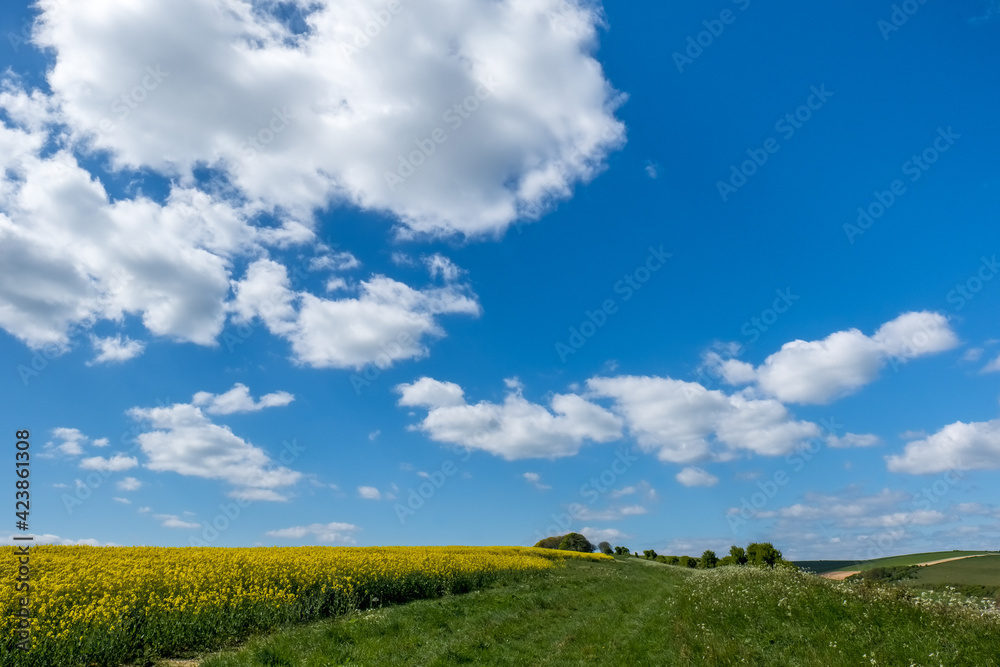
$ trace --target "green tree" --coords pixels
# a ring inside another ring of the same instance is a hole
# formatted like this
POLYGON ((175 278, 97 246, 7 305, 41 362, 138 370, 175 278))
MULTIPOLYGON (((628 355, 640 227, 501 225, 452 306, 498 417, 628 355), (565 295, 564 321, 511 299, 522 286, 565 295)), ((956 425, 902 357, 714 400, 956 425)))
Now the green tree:
POLYGON ((651 560, 655 559, 657 557, 657 553, 653 549, 644 550, 643 554, 646 559, 651 560))
POLYGON ((678 561, 678 565, 682 567, 693 568, 697 567, 698 560, 686 555, 679 557, 678 561))
POLYGON ((779 562, 783 560, 781 552, 774 547, 772 543, 749 543, 746 549, 746 556, 748 562, 755 565, 773 567, 779 562))
POLYGON ((667 556, 665 562, 668 564, 673 565, 677 565, 679 562, 679 558, 676 556, 667 556))
POLYGON ((578 533, 572 532, 564 536, 558 547, 560 550, 564 550, 588 553, 595 551, 595 546, 586 539, 586 537, 578 533))
POLYGON ((606 541, 599 542, 598 548, 601 553, 605 554, 610 555, 614 553, 612 550, 610 543, 606 541))
POLYGON ((560 544, 565 536, 550 536, 541 540, 534 545, 537 548, 558 549, 560 544))
POLYGON ((730 555, 735 562, 735 564, 741 565, 747 563, 747 555, 744 549, 740 547, 733 545, 730 550, 730 555))
POLYGON ((627 547, 623 546, 616 546, 614 549, 616 554, 619 555, 627 556, 631 555, 631 551, 627 547))
POLYGON ((701 568, 705 569, 714 568, 717 566, 719 559, 713 550, 705 550, 702 555, 698 565, 701 568))

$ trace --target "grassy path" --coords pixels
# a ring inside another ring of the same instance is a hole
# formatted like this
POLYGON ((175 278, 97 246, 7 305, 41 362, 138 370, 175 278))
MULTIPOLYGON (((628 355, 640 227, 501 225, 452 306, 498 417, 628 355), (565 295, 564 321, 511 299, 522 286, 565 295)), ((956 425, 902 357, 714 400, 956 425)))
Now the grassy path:
POLYGON ((281 632, 249 644, 239 654, 215 655, 201 663, 201 667, 285 666, 324 667, 336 665, 588 665, 609 654, 630 664, 669 664, 674 652, 663 636, 669 626, 668 607, 663 604, 686 572, 657 563, 653 574, 651 565, 638 561, 595 567, 582 563, 571 563, 554 575, 541 576, 525 583, 365 612, 346 619, 333 619, 281 632))

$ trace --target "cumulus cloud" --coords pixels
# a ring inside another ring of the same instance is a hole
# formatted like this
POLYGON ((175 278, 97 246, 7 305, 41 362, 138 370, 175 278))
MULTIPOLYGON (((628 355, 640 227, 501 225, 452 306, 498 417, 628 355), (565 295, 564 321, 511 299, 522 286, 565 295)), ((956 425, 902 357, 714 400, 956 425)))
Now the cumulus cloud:
POLYGON ((607 541, 610 543, 618 542, 627 539, 631 536, 619 530, 611 528, 600 529, 587 526, 580 529, 580 533, 584 535, 590 542, 597 544, 602 541, 607 541))
MULTIPOLYGON (((85 538, 77 540, 63 538, 53 534, 35 534, 33 537, 32 545, 65 545, 70 546, 74 545, 99 546, 117 546, 113 543, 102 543, 95 539, 91 538, 85 538)), ((4 538, 0 538, 0 544, 11 546, 24 546, 24 541, 19 541, 14 539, 15 535, 10 535, 4 538)))
POLYGON ((529 458, 556 458, 575 455, 586 441, 607 442, 621 438, 621 420, 605 409, 574 394, 556 394, 550 399, 550 408, 524 400, 519 388, 510 388, 503 403, 484 401, 471 405, 467 403, 460 386, 424 377, 412 384, 401 384, 394 389, 401 394, 400 405, 425 407, 429 413, 416 427, 434 440, 489 452, 509 460, 529 458))
POLYGON ((85 4, 42 0, 33 40, 55 56, 47 81, 54 94, 51 115, 66 124, 73 138, 110 153, 117 167, 149 168, 187 181, 197 164, 216 169, 252 201, 285 209, 301 219, 334 201, 392 214, 414 232, 481 234, 499 233, 519 217, 534 217, 552 201, 567 198, 576 183, 589 181, 602 170, 608 153, 624 144, 624 127, 612 114, 622 102, 593 56, 602 19, 599 7, 575 0, 504 1, 446 0, 407 3, 371 38, 363 33, 375 14, 387 7, 381 0, 334 0, 322 3, 294 2, 305 17, 306 31, 295 33, 267 5, 233 0, 151 0, 138 5, 121 0, 98 0, 85 4))
POLYGON ((234 486, 231 496, 248 500, 282 501, 288 498, 276 489, 293 485, 302 477, 301 473, 276 464, 265 451, 234 434, 228 427, 214 424, 197 405, 190 404, 176 404, 167 407, 149 408, 132 408, 128 413, 133 419, 150 424, 153 430, 140 433, 137 437, 141 450, 147 456, 146 468, 159 472, 174 472, 182 475, 221 480, 234 486))
POLYGON ((591 378, 586 382, 591 396, 613 399, 615 411, 623 417, 631 433, 645 451, 656 452, 660 460, 684 464, 707 460, 726 460, 744 451, 771 456, 787 454, 821 433, 821 428, 814 423, 794 420, 783 405, 774 400, 749 398, 741 394, 729 395, 717 390, 709 390, 699 384, 661 377, 616 376, 591 378))
POLYGON ((525 472, 522 476, 523 479, 536 488, 540 490, 548 490, 552 488, 550 485, 543 484, 541 478, 540 474, 532 472, 525 472))
POLYGON ((52 432, 54 440, 46 444, 46 449, 53 447, 60 453, 67 456, 79 456, 83 454, 83 446, 89 439, 79 430, 74 428, 56 427, 52 432))
POLYGON ((907 312, 882 325, 871 338, 856 329, 836 332, 819 341, 796 340, 785 344, 751 373, 749 364, 716 356, 711 360, 719 369, 720 375, 732 384, 755 382, 761 390, 785 403, 823 404, 855 392, 875 380, 886 363, 897 365, 922 356, 938 353, 956 347, 959 341, 945 317, 937 312, 907 312))
POLYGON ((145 348, 145 344, 120 335, 113 337, 102 338, 91 335, 90 340, 97 354, 90 364, 119 363, 126 361, 141 355, 145 348))
POLYGON ((987 364, 982 370, 983 373, 1000 372, 1000 356, 999 356, 987 364))
MULTIPOLYGON (((164 338, 206 345, 213 344, 224 323, 230 257, 253 242, 256 234, 238 210, 196 190, 174 187, 162 205, 144 197, 112 201, 102 185, 65 150, 42 158, 42 144, 10 145, 23 133, 0 124, 0 146, 16 152, 0 159, 0 166, 13 176, 0 185, 0 261, 7 269, 0 278, 0 326, 34 349, 47 345, 67 350, 71 333, 101 320, 119 322, 127 315, 138 315, 149 332, 164 338)), ((95 363, 120 361, 141 352, 135 341, 116 337, 93 340, 98 353, 95 363)))
POLYGON ((118 472, 138 466, 138 461, 136 458, 127 456, 122 454, 116 454, 110 458, 98 457, 91 457, 80 460, 80 468, 85 469, 111 473, 112 472, 118 472))
POLYGON ((983 422, 956 422, 948 425, 932 435, 907 443, 901 454, 886 457, 888 469, 893 472, 916 474, 938 473, 953 469, 958 470, 988 470, 1000 468, 1000 419, 983 422))
POLYGON ((862 447, 870 447, 880 444, 880 439, 876 436, 872 434, 861 434, 847 433, 842 436, 828 435, 826 441, 829 446, 835 448, 862 447))
POLYGON ((119 490, 128 492, 137 490, 142 487, 142 482, 133 477, 126 477, 126 478, 116 483, 116 486, 119 490))
POLYGON ((319 368, 361 368, 370 362, 385 367, 396 361, 426 356, 428 351, 422 340, 427 337, 442 337, 444 333, 437 320, 439 315, 450 314, 480 315, 481 307, 467 286, 451 284, 441 287, 418 290, 385 276, 376 275, 360 283, 357 296, 333 300, 321 298, 307 292, 293 292, 284 266, 268 258, 251 263, 244 279, 234 283, 233 320, 246 323, 258 316, 271 332, 290 341, 295 361, 319 368))
POLYGON ((352 253, 345 251, 333 252, 326 253, 312 259, 309 264, 310 270, 317 271, 321 270, 336 271, 345 271, 360 267, 361 263, 352 253))
POLYGON ((709 473, 701 468, 688 466, 684 468, 675 476, 678 482, 687 487, 710 487, 718 484, 719 478, 709 473))
POLYGON ((221 415, 259 411, 269 407, 281 407, 289 404, 294 400, 294 396, 287 392, 281 391, 265 395, 256 401, 251 396, 247 387, 241 383, 236 383, 233 388, 223 394, 214 395, 209 392, 198 392, 193 396, 192 404, 203 408, 205 413, 221 415))
POLYGON ((349 523, 332 522, 327 524, 316 523, 304 526, 299 526, 269 531, 264 534, 268 536, 284 539, 300 540, 311 535, 317 542, 333 543, 356 544, 354 534, 361 529, 357 526, 349 523))
POLYGON ((174 515, 158 514, 154 517, 161 521, 161 526, 168 528, 193 530, 203 527, 197 523, 185 521, 174 515))
POLYGON ((382 496, 381 492, 376 487, 368 486, 358 486, 358 496, 364 499, 375 500, 380 500, 382 496))
POLYGON ((447 282, 453 282, 459 278, 462 274, 463 270, 446 257, 436 252, 435 254, 424 258, 424 260, 429 272, 433 278, 439 278, 447 282))

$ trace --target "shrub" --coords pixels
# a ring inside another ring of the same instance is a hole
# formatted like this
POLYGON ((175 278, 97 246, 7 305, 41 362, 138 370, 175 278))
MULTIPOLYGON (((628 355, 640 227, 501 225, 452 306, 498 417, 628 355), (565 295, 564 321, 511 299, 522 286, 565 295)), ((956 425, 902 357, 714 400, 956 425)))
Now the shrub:
POLYGON ((706 550, 702 555, 699 561, 698 566, 704 569, 713 568, 717 566, 719 559, 713 550, 706 550))
POLYGON ((611 555, 614 553, 611 547, 609 542, 603 541, 599 543, 598 548, 600 552, 607 555, 611 555))
POLYGON ((565 536, 550 536, 541 540, 534 545, 537 548, 558 549, 560 544, 565 536))

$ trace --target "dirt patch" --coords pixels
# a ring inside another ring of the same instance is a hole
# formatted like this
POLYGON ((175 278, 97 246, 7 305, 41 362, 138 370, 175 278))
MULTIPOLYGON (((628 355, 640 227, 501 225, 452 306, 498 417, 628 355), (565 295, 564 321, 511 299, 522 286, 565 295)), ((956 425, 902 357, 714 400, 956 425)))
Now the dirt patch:
POLYGON ((848 577, 858 573, 861 571, 836 571, 834 572, 830 572, 819 575, 821 577, 839 581, 847 578, 848 577))

